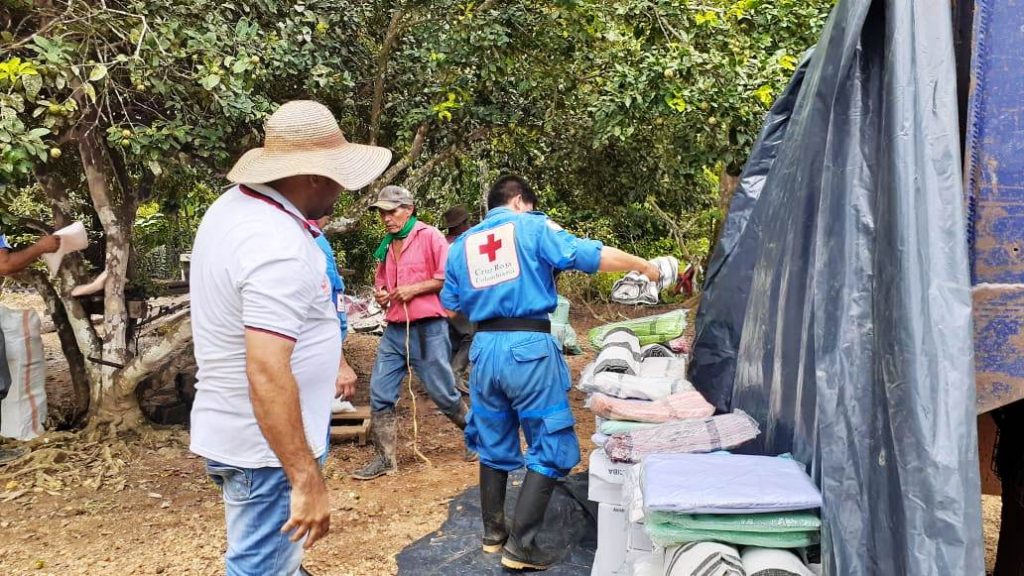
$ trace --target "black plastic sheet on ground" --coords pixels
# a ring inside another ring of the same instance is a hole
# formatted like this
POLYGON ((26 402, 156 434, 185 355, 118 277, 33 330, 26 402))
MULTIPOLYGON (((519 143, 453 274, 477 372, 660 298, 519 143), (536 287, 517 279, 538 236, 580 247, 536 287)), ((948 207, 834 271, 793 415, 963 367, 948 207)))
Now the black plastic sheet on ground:
POLYGON ((955 72, 949 2, 930 0, 839 0, 808 63, 773 108, 747 166, 711 262, 699 313, 690 379, 720 410, 743 409, 760 421, 764 432, 754 449, 769 454, 789 452, 807 465, 823 492, 823 561, 826 575, 974 575, 983 573, 970 299, 959 146, 955 72))
MULTIPOLYGON (((482 527, 479 487, 474 487, 457 496, 449 503, 449 516, 440 529, 412 543, 396 556, 399 576, 502 575, 518 573, 501 568, 499 554, 484 554, 481 548, 482 527)), ((582 473, 567 478, 557 485, 545 516, 545 527, 539 538, 545 549, 563 551, 564 555, 561 562, 543 573, 552 576, 589 576, 596 547, 596 523, 597 505, 587 500, 587 475, 582 473)), ((525 474, 521 471, 511 474, 506 503, 506 514, 510 519, 525 474)))

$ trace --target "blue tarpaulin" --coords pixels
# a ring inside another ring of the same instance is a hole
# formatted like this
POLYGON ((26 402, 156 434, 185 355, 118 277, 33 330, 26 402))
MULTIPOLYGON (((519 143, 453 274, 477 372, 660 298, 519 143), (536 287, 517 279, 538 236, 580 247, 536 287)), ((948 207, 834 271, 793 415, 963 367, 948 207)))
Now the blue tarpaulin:
POLYGON ((698 315, 690 378, 719 410, 743 409, 759 421, 764 431, 754 450, 771 455, 788 452, 805 465, 823 493, 822 557, 826 575, 974 575, 983 573, 970 292, 950 3, 931 0, 839 0, 808 63, 773 108, 747 166, 711 262, 698 315))

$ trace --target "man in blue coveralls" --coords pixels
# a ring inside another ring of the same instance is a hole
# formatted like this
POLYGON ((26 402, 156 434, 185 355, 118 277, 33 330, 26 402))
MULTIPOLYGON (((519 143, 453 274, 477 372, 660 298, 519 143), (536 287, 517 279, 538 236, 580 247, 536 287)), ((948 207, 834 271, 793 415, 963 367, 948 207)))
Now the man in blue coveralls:
POLYGON ((639 270, 655 281, 661 276, 654 264, 596 241, 574 237, 541 213, 533 212, 538 197, 521 177, 510 175, 501 177, 489 191, 487 218, 466 232, 451 247, 440 301, 450 313, 463 312, 478 328, 470 355, 473 367, 470 386, 472 407, 465 433, 467 446, 479 453, 482 516, 484 524, 483 549, 490 554, 502 550, 502 565, 515 569, 546 569, 559 560, 557 550, 542 550, 538 537, 553 488, 581 459, 567 392, 570 386, 569 372, 550 330, 548 314, 556 308, 557 297, 554 274, 565 269, 586 272, 639 270), (505 527, 504 505, 508 473, 525 465, 528 469, 510 525, 505 527), (522 427, 528 446, 525 460, 520 450, 518 429, 522 427))

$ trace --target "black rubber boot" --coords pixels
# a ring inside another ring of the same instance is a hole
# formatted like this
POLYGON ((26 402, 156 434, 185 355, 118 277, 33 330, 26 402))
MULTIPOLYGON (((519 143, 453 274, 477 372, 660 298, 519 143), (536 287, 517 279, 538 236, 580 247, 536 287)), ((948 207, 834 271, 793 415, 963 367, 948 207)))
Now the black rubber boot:
POLYGON ((542 550, 538 537, 542 527, 546 510, 557 480, 532 471, 528 471, 520 492, 511 526, 511 533, 503 549, 501 565, 513 569, 546 570, 558 561, 553 552, 542 550))
POLYGON ((479 468, 479 473, 481 496, 481 507, 484 530, 482 544, 483 552, 488 553, 496 553, 500 552, 508 537, 505 516, 505 506, 508 472, 500 470, 481 464, 479 468))

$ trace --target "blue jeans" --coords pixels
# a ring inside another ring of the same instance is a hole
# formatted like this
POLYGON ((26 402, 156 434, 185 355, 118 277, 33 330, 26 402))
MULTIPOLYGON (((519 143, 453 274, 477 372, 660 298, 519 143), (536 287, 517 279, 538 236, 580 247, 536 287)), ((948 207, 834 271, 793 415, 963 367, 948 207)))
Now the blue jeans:
MULTIPOLYGON (((461 405, 461 397, 455 386, 455 379, 450 363, 451 349, 446 318, 424 319, 414 323, 409 328, 410 365, 432 400, 447 415, 454 415, 461 405)), ((402 384, 407 374, 406 355, 406 325, 402 323, 388 324, 381 339, 370 382, 371 410, 376 411, 393 409, 399 398, 402 384)))
POLYGON ((302 541, 291 543, 288 534, 282 534, 280 530, 290 516, 290 501, 291 487, 281 467, 239 468, 207 459, 206 472, 222 490, 227 530, 226 576, 292 576, 298 573, 302 558, 302 541))

